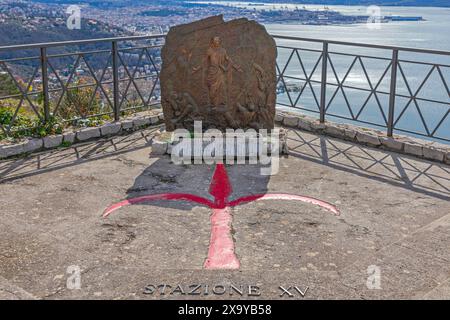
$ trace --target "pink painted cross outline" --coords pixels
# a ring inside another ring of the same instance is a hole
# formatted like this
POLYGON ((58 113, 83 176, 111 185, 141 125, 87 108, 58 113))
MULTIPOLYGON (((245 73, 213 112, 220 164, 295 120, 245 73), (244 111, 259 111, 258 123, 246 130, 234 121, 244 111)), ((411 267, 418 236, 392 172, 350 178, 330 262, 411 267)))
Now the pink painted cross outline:
POLYGON ((209 192, 214 198, 214 203, 206 198, 191 194, 181 193, 168 193, 148 195, 141 196, 121 201, 106 208, 103 214, 104 218, 108 217, 114 211, 124 206, 137 204, 154 200, 183 200, 207 206, 213 210, 211 217, 211 231, 210 244, 208 252, 208 256, 204 264, 204 269, 239 269, 240 263, 235 254, 234 242, 231 235, 231 227, 232 221, 231 208, 246 203, 262 200, 291 200, 304 202, 316 205, 323 208, 337 216, 340 214, 339 210, 333 205, 324 201, 305 196, 280 193, 270 193, 245 196, 232 201, 227 201, 232 192, 232 188, 224 164, 217 164, 215 170, 210 187, 209 192))

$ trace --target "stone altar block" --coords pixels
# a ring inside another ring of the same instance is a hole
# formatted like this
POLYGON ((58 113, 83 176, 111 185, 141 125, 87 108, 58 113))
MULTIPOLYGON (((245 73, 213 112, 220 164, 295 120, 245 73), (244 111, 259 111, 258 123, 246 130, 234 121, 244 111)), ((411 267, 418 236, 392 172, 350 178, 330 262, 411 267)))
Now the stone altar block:
POLYGON ((201 120, 205 129, 215 128, 223 131, 228 128, 272 129, 274 124, 276 97, 276 63, 277 51, 275 42, 262 25, 244 18, 225 22, 222 16, 214 16, 199 21, 171 28, 166 38, 166 42, 162 50, 162 68, 160 76, 161 82, 162 104, 167 131, 172 131, 177 128, 193 129, 194 120, 201 120))

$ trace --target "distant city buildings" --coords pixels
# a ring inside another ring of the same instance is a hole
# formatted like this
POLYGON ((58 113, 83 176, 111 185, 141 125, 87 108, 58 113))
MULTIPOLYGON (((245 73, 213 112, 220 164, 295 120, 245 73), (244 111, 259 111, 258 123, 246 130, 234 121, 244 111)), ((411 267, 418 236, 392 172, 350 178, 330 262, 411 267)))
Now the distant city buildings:
MULTIPOLYGON (((330 24, 346 24, 367 22, 368 16, 344 15, 336 11, 332 11, 325 7, 321 10, 307 10, 303 7, 293 9, 283 8, 260 10, 213 4, 206 4, 168 1, 165 5, 157 5, 150 3, 138 2, 134 5, 128 4, 121 6, 119 0, 112 6, 101 7, 101 5, 93 6, 85 5, 81 6, 81 14, 85 35, 89 38, 95 37, 94 29, 98 34, 107 34, 111 36, 166 34, 171 26, 187 23, 210 16, 222 14, 226 20, 245 17, 263 23, 290 23, 319 25, 330 24)), ((31 31, 34 35, 38 29, 42 35, 68 31, 65 26, 68 15, 66 12, 68 5, 43 3, 20 0, 0 0, 0 25, 15 24, 26 30, 31 31)), ((56 87, 60 85, 59 81, 67 82, 71 76, 73 81, 92 75, 90 69, 85 63, 80 63, 77 67, 68 63, 56 67, 59 79, 53 74, 49 74, 50 86, 56 87)), ((149 81, 153 84, 151 78, 156 75, 155 67, 160 70, 161 64, 161 58, 158 50, 153 50, 152 55, 154 66, 150 63, 139 65, 129 66, 136 69, 135 76, 143 81, 149 81)), ((397 17, 384 17, 382 22, 397 21, 405 21, 413 19, 421 19, 421 17, 397 17)), ((153 39, 146 42, 151 46, 158 46, 163 44, 163 39, 153 39)), ((128 54, 129 61, 136 64, 140 55, 128 54)), ((127 78, 126 70, 121 66, 118 73, 121 78, 127 78)), ((101 76, 101 68, 96 65, 94 74, 97 79, 101 76)), ((34 81, 34 85, 38 86, 41 80, 39 74, 34 81)), ((112 76, 110 66, 107 73, 105 80, 112 76)), ((155 94, 159 94, 159 86, 156 86, 155 94)), ((34 42, 43 42, 48 40, 38 40, 34 42)), ((299 88, 289 88, 289 90, 296 90, 299 88)), ((133 47, 133 42, 128 45, 133 47)))

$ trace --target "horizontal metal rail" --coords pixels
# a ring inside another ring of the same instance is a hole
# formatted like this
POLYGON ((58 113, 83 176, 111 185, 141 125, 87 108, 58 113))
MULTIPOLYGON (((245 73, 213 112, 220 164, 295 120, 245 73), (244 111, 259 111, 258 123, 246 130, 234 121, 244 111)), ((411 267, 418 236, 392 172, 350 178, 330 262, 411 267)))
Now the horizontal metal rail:
MULTIPOLYGON (((167 34, 159 34, 155 35, 148 35, 136 36, 120 37, 102 38, 81 40, 41 43, 16 45, 0 46, 0 51, 15 50, 38 49, 45 47, 46 48, 65 46, 83 45, 95 43, 110 42, 117 41, 115 42, 132 41, 145 40, 161 38, 165 38, 167 34)), ((391 46, 362 43, 340 41, 309 38, 285 36, 281 35, 272 35, 273 38, 278 39, 301 41, 310 42, 334 44, 337 45, 354 46, 390 50, 408 51, 409 52, 424 53, 444 55, 450 56, 450 51, 417 48, 397 46, 391 46)))
POLYGON ((350 42, 330 40, 317 39, 297 37, 286 36, 280 35, 272 35, 273 38, 278 39, 291 40, 309 42, 321 43, 325 43, 337 45, 360 47, 380 49, 389 50, 395 50, 419 53, 425 53, 443 55, 450 56, 450 51, 428 49, 414 48, 410 47, 394 46, 378 45, 374 44, 362 43, 350 42))
POLYGON ((0 51, 19 50, 24 50, 46 48, 66 46, 83 45, 97 43, 110 43, 114 41, 118 42, 129 41, 149 40, 150 39, 165 38, 166 34, 160 34, 158 35, 130 36, 128 37, 117 37, 105 38, 91 39, 70 41, 52 42, 45 43, 25 44, 20 45, 0 46, 0 51))

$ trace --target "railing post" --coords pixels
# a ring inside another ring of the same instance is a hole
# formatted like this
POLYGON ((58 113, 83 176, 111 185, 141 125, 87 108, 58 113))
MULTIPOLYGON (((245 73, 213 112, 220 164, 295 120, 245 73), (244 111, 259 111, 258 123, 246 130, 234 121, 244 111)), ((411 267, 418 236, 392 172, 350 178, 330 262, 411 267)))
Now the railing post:
POLYGON ((387 128, 387 134, 390 138, 393 134, 394 124, 394 112, 396 93, 397 74, 398 60, 398 49, 394 49, 392 53, 392 54, 391 77, 389 97, 389 108, 387 128))
POLYGON ((40 59, 41 65, 42 83, 43 99, 44 115, 44 119, 46 123, 49 121, 50 117, 49 96, 49 89, 48 68, 48 61, 46 49, 45 47, 41 47, 40 50, 40 59))
POLYGON ((112 44, 112 58, 113 80, 113 97, 114 117, 114 121, 119 121, 120 117, 120 109, 119 88, 119 81, 118 66, 119 68, 118 59, 118 52, 117 41, 113 41, 112 44))
POLYGON ((323 123, 325 122, 325 118, 326 98, 326 90, 327 76, 328 54, 328 42, 324 41, 323 43, 322 62, 321 88, 320 107, 320 122, 323 123))

